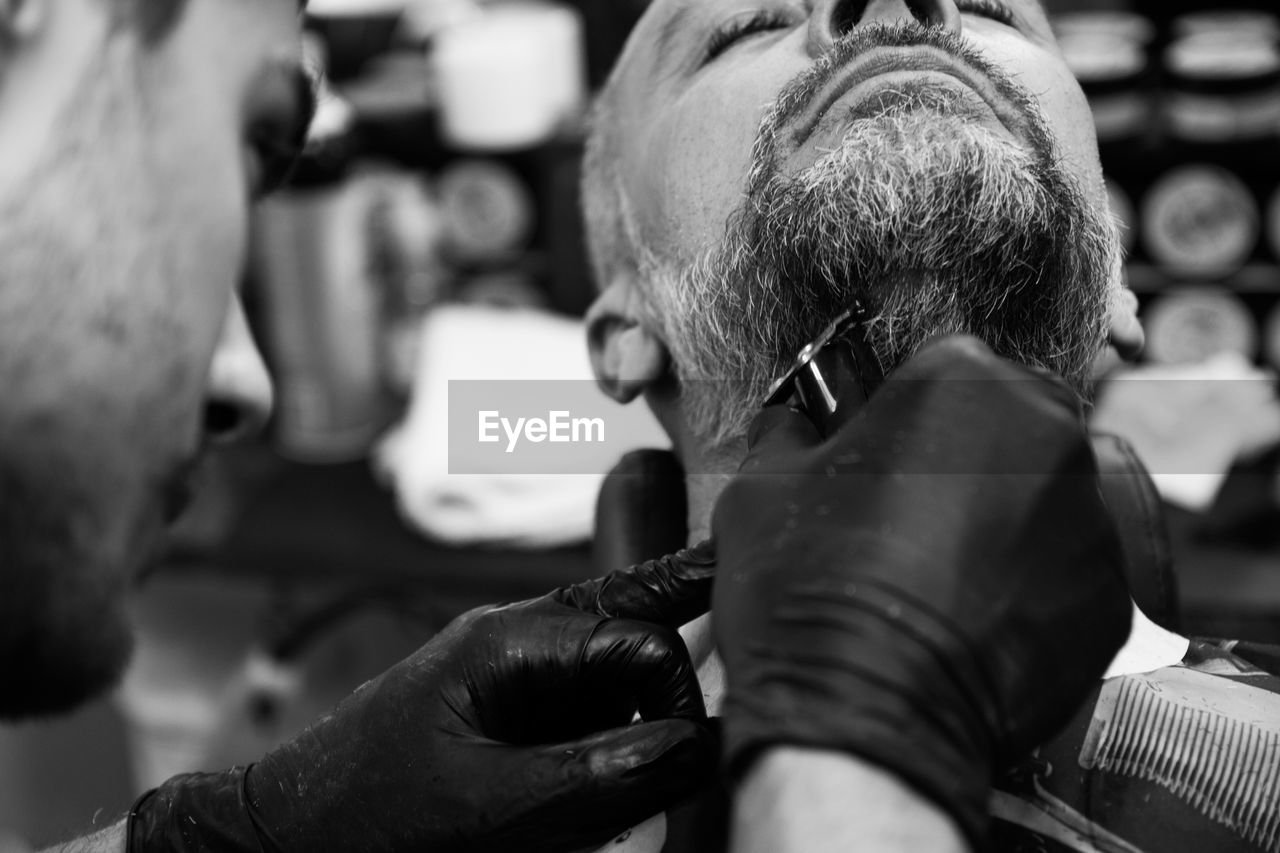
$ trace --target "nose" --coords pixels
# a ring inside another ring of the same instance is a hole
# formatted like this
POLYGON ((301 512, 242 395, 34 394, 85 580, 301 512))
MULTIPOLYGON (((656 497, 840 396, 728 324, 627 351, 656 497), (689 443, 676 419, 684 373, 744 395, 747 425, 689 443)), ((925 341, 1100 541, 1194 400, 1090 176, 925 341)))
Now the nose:
POLYGON ((241 440, 254 434, 262 428, 270 414, 273 402, 273 387, 261 355, 252 337, 239 296, 233 298, 211 363, 207 384, 204 424, 206 434, 211 442, 225 444, 241 440))
POLYGON ((826 52, 837 39, 850 33, 857 27, 875 23, 891 25, 905 23, 931 27, 939 27, 958 34, 961 29, 961 15, 953 0, 819 0, 810 21, 810 48, 816 56, 826 52))

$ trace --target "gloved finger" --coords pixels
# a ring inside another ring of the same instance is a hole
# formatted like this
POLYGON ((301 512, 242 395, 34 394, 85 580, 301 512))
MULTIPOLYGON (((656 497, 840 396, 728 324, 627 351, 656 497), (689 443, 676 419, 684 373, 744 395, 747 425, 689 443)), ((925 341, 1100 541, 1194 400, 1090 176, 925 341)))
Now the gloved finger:
POLYGON ((718 740, 707 727, 684 720, 667 720, 624 727, 593 734, 577 741, 538 748, 528 759, 543 770, 535 775, 555 781, 540 810, 547 817, 540 828, 547 836, 571 837, 575 843, 567 846, 601 845, 635 825, 695 794, 715 773, 718 760, 718 740))
POLYGON ((585 644, 580 655, 581 673, 590 688, 585 693, 599 696, 602 706, 617 706, 616 697, 625 697, 645 720, 672 718, 706 720, 703 696, 689 652, 679 634, 671 627, 622 619, 610 619, 600 623, 585 644))
POLYGON ((1042 367, 1013 362, 997 356, 985 343, 975 337, 964 335, 949 335, 935 338, 928 342, 890 378, 903 385, 916 381, 929 383, 943 381, 989 383, 992 389, 1000 387, 998 383, 1009 382, 1014 384, 1007 387, 1030 387, 1042 383, 1052 387, 1054 396, 1061 402, 1078 410, 1078 400, 1065 381, 1055 373, 1042 367))
POLYGON ((804 412, 787 406, 770 406, 763 408, 753 419, 748 430, 748 453, 738 469, 740 474, 763 473, 775 469, 779 456, 788 457, 792 452, 814 447, 821 443, 822 437, 817 428, 804 412))
POLYGON ((610 617, 633 619, 677 627, 695 619, 710 610, 710 598, 716 563, 713 542, 706 540, 691 548, 589 581, 560 589, 551 594, 552 600, 585 612, 610 617))
POLYGON ((926 412, 932 422, 945 412, 951 412, 951 417, 972 425, 984 420, 1007 432, 1013 422, 1030 421, 1034 423, 1077 424, 1083 431, 1084 423, 1080 398, 1062 378, 1044 368, 1011 362, 998 356, 982 341, 967 335, 953 335, 933 339, 891 376, 883 391, 872 404, 877 415, 887 423, 902 424, 913 419, 912 413, 926 412))
POLYGON ((987 344, 974 336, 959 334, 934 337, 921 346, 917 352, 887 378, 896 381, 933 381, 951 379, 993 380, 1007 377, 1016 372, 1012 364, 997 357, 987 344))

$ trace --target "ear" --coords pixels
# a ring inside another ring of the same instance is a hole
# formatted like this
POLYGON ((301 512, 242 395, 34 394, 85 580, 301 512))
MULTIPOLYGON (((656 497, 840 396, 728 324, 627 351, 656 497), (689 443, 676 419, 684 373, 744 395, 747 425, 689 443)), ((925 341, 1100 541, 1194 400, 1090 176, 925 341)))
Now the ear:
POLYGON ((49 0, 0 0, 0 37, 9 42, 28 38, 40 30, 47 16, 49 0))
POLYGON ((602 390, 619 403, 629 403, 665 375, 669 366, 669 353, 665 344, 650 327, 647 313, 642 310, 642 299, 637 284, 631 278, 619 278, 597 297, 586 317, 589 350, 593 371, 602 390))

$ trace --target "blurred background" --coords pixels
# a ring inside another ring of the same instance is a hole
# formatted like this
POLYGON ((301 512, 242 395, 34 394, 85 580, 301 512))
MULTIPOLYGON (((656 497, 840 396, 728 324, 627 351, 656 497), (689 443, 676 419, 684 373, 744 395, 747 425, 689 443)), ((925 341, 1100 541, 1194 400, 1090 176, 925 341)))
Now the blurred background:
MULTIPOLYGON (((444 447, 448 379, 590 378, 580 317, 593 298, 578 215, 577 178, 584 110, 647 1, 312 0, 307 17, 306 50, 323 92, 304 161, 285 188, 257 210, 244 292, 251 320, 276 381, 277 409, 266 436, 211 460, 202 496, 178 529, 171 556, 140 592, 138 657, 120 690, 69 719, 0 729, 0 853, 26 850, 116 819, 138 793, 177 772, 248 762, 420 644, 462 610, 482 603, 524 598, 611 568, 594 522, 601 475, 549 477, 450 476, 444 447)), ((1050 0, 1064 53, 1091 100, 1115 212, 1124 225, 1129 283, 1138 296, 1149 343, 1140 365, 1107 365, 1093 425, 1128 438, 1151 468, 1168 517, 1180 599, 1173 620, 1187 633, 1280 642, 1280 414, 1273 371, 1280 367, 1280 21, 1273 1, 1050 0)), ((664 447, 664 439, 641 406, 628 407, 640 446, 664 447)))

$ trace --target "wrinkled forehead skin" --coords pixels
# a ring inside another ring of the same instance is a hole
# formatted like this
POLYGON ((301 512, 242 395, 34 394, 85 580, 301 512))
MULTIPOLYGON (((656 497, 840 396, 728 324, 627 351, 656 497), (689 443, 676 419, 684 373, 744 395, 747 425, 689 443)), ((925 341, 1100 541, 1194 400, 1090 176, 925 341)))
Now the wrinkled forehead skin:
MULTIPOLYGON (((815 34, 835 3, 792 0, 654 0, 631 34, 604 95, 600 133, 605 135, 616 160, 614 173, 630 203, 636 237, 661 256, 678 263, 690 261, 722 239, 726 219, 740 202, 761 118, 783 88, 816 61, 824 47, 815 34), (708 64, 703 63, 707 41, 715 27, 761 10, 782 15, 793 25, 754 36, 708 64)), ((1094 128, 1086 100, 1059 51, 1042 6, 1035 0, 1006 0, 1016 19, 1012 27, 967 11, 961 2, 960 35, 966 43, 1024 88, 1044 114, 1055 143, 1054 156, 1092 202, 1105 205, 1094 128)), ((880 0, 879 8, 900 7, 904 21, 909 21, 906 2, 880 0)))

